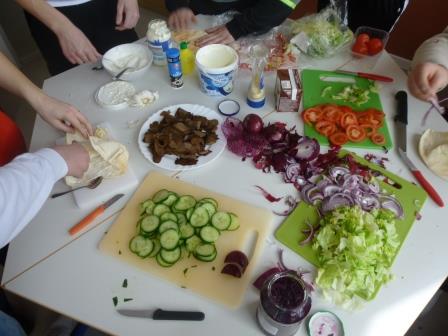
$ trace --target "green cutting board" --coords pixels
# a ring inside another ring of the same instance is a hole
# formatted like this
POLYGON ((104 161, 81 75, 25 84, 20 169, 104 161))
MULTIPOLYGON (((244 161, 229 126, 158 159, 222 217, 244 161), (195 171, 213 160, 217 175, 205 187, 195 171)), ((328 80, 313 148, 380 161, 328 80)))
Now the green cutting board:
MULTIPOLYGON (((370 99, 364 104, 360 105, 356 105, 338 100, 333 100, 330 96, 343 90, 346 86, 354 84, 361 88, 368 88, 370 84, 370 80, 353 75, 341 74, 329 71, 305 69, 301 74, 303 90, 303 105, 304 109, 317 105, 330 103, 340 105, 350 106, 354 110, 360 111, 369 108, 375 108, 383 111, 379 94, 370 91, 370 99), (331 94, 325 97, 321 97, 323 90, 327 87, 332 87, 331 94), (342 81, 326 81, 325 78, 341 78, 342 81), (354 79, 354 83, 342 82, 347 79, 354 79)), ((304 134, 312 138, 316 138, 321 145, 328 145, 328 139, 316 131, 313 126, 305 124, 304 129, 304 134)), ((382 149, 382 147, 373 143, 369 138, 359 143, 349 142, 343 145, 343 147, 363 148, 368 149, 382 149)), ((380 132, 385 136, 386 142, 385 146, 388 150, 392 148, 392 142, 386 120, 384 120, 384 125, 380 128, 380 132)))
MULTIPOLYGON (((404 218, 400 220, 396 219, 396 228, 400 243, 398 253, 416 218, 416 213, 419 212, 427 198, 427 194, 422 188, 391 173, 384 169, 361 158, 353 153, 351 153, 358 162, 374 170, 378 171, 392 181, 402 187, 399 189, 387 183, 380 181, 381 189, 386 190, 390 194, 394 194, 396 198, 400 201, 404 211, 404 218)), ((312 249, 310 244, 303 246, 299 245, 300 241, 304 240, 306 236, 301 231, 308 228, 305 221, 309 220, 312 225, 316 226, 319 218, 315 207, 309 205, 304 202, 300 202, 296 208, 281 225, 275 232, 276 239, 301 256, 316 267, 320 266, 316 254, 312 249)), ((381 287, 377 286, 376 290, 371 299, 375 297, 381 287)), ((348 153, 344 151, 342 155, 348 153)))

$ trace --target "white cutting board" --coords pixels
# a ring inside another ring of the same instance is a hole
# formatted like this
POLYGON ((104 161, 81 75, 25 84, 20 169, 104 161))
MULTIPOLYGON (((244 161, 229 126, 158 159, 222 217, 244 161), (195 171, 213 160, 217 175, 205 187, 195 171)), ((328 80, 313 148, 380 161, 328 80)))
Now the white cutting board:
MULTIPOLYGON (((138 185, 138 180, 133 171, 130 165, 128 165, 127 172, 121 176, 108 179, 104 179, 100 185, 94 189, 83 188, 75 191, 72 193, 77 206, 82 209, 90 209, 96 207, 116 194, 121 193, 125 193, 134 188, 138 185)), ((96 125, 99 127, 106 129, 111 139, 115 139, 113 131, 110 125, 106 122, 96 125)), ((65 138, 62 141, 58 140, 57 143, 65 143, 65 138)))

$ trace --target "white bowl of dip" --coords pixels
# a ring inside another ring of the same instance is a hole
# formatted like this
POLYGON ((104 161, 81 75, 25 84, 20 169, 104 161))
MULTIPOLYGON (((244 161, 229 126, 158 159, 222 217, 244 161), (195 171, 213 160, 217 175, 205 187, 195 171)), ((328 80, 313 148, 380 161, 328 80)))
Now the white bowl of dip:
POLYGON ((119 45, 109 50, 103 55, 102 65, 113 77, 127 67, 131 67, 119 78, 123 80, 133 80, 138 78, 145 74, 153 62, 153 54, 145 45, 133 43, 125 44, 119 45))

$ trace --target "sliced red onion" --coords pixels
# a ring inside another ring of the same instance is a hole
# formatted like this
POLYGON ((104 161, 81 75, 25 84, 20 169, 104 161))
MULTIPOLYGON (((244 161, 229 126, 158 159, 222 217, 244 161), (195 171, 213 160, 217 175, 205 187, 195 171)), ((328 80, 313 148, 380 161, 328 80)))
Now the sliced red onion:
POLYGON ((241 268, 242 274, 245 271, 249 263, 249 261, 246 255, 246 254, 241 251, 237 250, 236 250, 229 252, 225 258, 224 263, 233 263, 238 264, 241 268))
POLYGON ((415 211, 415 216, 417 220, 421 220, 422 216, 418 211, 415 211))
POLYGON ((255 187, 259 189, 262 193, 265 198, 266 199, 270 202, 272 203, 280 201, 284 197, 276 197, 271 194, 263 188, 261 186, 255 185, 255 187))
POLYGON ((301 168, 300 164, 296 163, 292 163, 287 166, 285 171, 286 175, 286 178, 290 181, 294 181, 297 176, 301 175, 301 168))
POLYGON ((236 263, 228 263, 226 264, 225 264, 221 271, 222 274, 226 274, 230 275, 234 277, 241 278, 243 271, 240 265, 236 263))
POLYGON ((330 178, 325 175, 323 175, 321 180, 316 183, 318 184, 316 184, 319 189, 319 190, 323 191, 328 185, 334 185, 334 183, 330 178))
POLYGON ((380 202, 376 196, 372 195, 367 195, 363 196, 359 199, 361 208, 366 211, 371 211, 374 209, 378 209, 380 206, 380 202))
POLYGON ((307 137, 303 137, 299 142, 297 146, 297 151, 295 157, 299 160, 305 160, 310 161, 315 159, 319 154, 320 150, 320 146, 316 139, 312 139, 307 137))
POLYGON ((350 190, 356 188, 360 182, 363 178, 361 176, 357 175, 346 175, 343 182, 342 187, 343 189, 347 189, 350 190))
POLYGON ((222 128, 223 133, 227 139, 228 140, 232 140, 241 138, 243 134, 243 126, 242 122, 238 119, 229 117, 230 118, 226 118, 225 122, 223 123, 221 128, 222 128))
POLYGON ((342 190, 339 186, 335 185, 327 185, 323 190, 323 196, 325 197, 332 196, 333 194, 342 192, 342 190))
POLYGON ((350 173, 349 169, 345 167, 339 166, 335 166, 330 168, 329 173, 330 177, 336 182, 338 182, 339 176, 345 177, 344 176, 350 173))
POLYGON ((401 219, 404 217, 404 213, 403 209, 401 205, 396 199, 396 198, 389 195, 382 195, 379 197, 380 205, 381 203, 381 208, 386 209, 392 211, 395 215, 396 217, 401 219))
POLYGON ((321 208, 323 213, 326 214, 326 213, 335 209, 339 207, 346 206, 351 206, 355 203, 353 199, 349 194, 343 193, 337 193, 329 197, 324 198, 321 208))
POLYGON ((308 235, 305 239, 300 242, 299 241, 299 245, 303 246, 309 244, 312 240, 313 239, 316 232, 316 230, 311 223, 307 219, 306 224, 308 226, 308 230, 306 230, 308 234, 308 235))

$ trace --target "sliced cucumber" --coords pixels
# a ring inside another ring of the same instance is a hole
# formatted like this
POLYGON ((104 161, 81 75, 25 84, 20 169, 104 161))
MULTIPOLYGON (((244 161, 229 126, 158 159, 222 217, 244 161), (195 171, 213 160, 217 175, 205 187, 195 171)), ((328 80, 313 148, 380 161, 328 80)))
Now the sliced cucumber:
POLYGON ((181 256, 181 251, 180 247, 176 247, 175 249, 171 250, 166 250, 162 248, 159 253, 159 254, 161 257, 166 263, 173 264, 179 260, 181 256))
POLYGON ((158 227, 160 223, 160 218, 154 215, 150 215, 145 217, 140 221, 140 229, 143 233, 148 234, 149 234, 156 230, 158 227))
POLYGON ((177 232, 179 229, 179 227, 177 223, 173 221, 169 220, 162 223, 161 223, 158 230, 160 234, 161 234, 167 230, 172 229, 176 230, 177 232))
POLYGON ((146 238, 144 236, 140 235, 135 235, 131 240, 129 244, 129 247, 132 252, 138 254, 138 250, 139 251, 145 246, 145 242, 146 238))
POLYGON ((169 229, 165 231, 160 235, 160 241, 162 248, 163 248, 167 250, 173 250, 177 246, 180 237, 178 231, 174 229, 169 229))
POLYGON ((209 222, 210 218, 208 212, 205 208, 201 207, 195 209, 191 215, 190 219, 189 219, 192 226, 196 227, 200 227, 204 226, 209 222))
POLYGON ((199 201, 202 203, 209 203, 213 204, 216 209, 218 208, 218 203, 215 199, 211 198, 204 198, 199 201))
POLYGON ((186 217, 189 221, 190 219, 192 214, 195 209, 193 208, 191 208, 187 210, 186 213, 186 217))
POLYGON ((185 196, 181 196, 174 205, 175 209, 180 210, 186 210, 195 206, 196 202, 196 201, 193 196, 189 195, 183 195, 185 196))
POLYGON ((148 257, 152 257, 151 258, 156 256, 159 252, 161 248, 160 242, 159 239, 152 239, 154 247, 152 251, 148 257))
POLYGON ((193 226, 187 223, 179 225, 179 229, 181 238, 185 239, 189 238, 195 234, 195 231, 193 226))
POLYGON ((193 235, 185 241, 187 251, 192 252, 194 252, 197 246, 201 244, 202 244, 202 242, 201 238, 196 235, 193 235))
POLYGON ((178 219, 177 221, 179 225, 182 225, 187 223, 187 219, 185 214, 183 213, 176 213, 177 219, 178 219))
POLYGON ((137 251, 137 253, 141 258, 145 258, 149 256, 153 250, 154 249, 154 245, 152 240, 150 239, 145 239, 144 245, 137 251))
POLYGON ((173 193, 165 189, 163 189, 156 192, 152 199, 154 201, 152 202, 159 203, 163 201, 168 198, 169 195, 173 193))
POLYGON ((207 226, 202 227, 200 231, 200 238, 206 242, 213 243, 218 239, 220 234, 218 230, 214 227, 209 225, 205 225, 207 226))
POLYGON ((141 214, 145 213, 150 214, 151 214, 153 209, 155 205, 155 203, 151 200, 150 199, 145 201, 141 203, 140 204, 141 214))
POLYGON ((219 230, 221 231, 224 230, 228 229, 231 223, 231 217, 228 212, 223 212, 219 211, 214 214, 211 221, 213 226, 219 230))
POLYGON ((208 262, 210 262, 216 259, 217 253, 216 251, 215 253, 209 256, 204 256, 196 255, 196 254, 194 255, 196 259, 197 259, 201 261, 208 262))
POLYGON ((154 207, 153 212, 153 214, 157 216, 161 216, 162 214, 170 212, 170 208, 166 205, 162 204, 158 204, 154 207))
POLYGON ((201 207, 205 208, 209 214, 210 219, 216 212, 217 211, 215 207, 212 203, 201 203, 201 207))
POLYGON ((161 222, 163 222, 169 220, 173 221, 177 223, 178 221, 178 216, 177 218, 176 214, 169 212, 165 212, 167 213, 163 213, 160 217, 161 222))
POLYGON ((208 257, 216 253, 217 252, 214 244, 206 243, 202 243, 195 247, 194 254, 200 256, 204 257, 208 257))
POLYGON ((229 231, 232 231, 237 230, 240 226, 239 222, 239 218, 233 213, 229 213, 231 220, 230 226, 226 229, 229 231))
POLYGON ((165 262, 161 256, 160 252, 158 255, 157 253, 156 260, 157 262, 160 266, 165 267, 170 267, 174 264, 170 263, 165 262))
POLYGON ((178 196, 176 194, 172 193, 168 195, 168 196, 165 200, 164 199, 162 203, 168 206, 169 206, 173 205, 178 199, 178 196))

